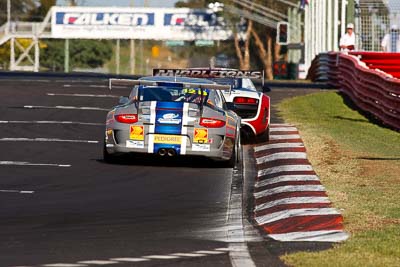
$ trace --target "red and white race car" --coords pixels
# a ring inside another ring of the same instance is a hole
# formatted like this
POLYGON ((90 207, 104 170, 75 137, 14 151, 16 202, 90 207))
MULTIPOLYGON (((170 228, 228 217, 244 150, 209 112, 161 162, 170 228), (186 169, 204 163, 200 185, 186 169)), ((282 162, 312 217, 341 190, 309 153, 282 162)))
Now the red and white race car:
POLYGON ((270 109, 270 98, 262 92, 258 91, 254 85, 251 79, 263 79, 262 71, 243 71, 234 69, 212 68, 192 68, 190 69, 153 69, 153 76, 179 76, 203 78, 212 80, 220 84, 230 85, 231 89, 223 92, 230 109, 234 110, 241 118, 241 131, 247 140, 254 140, 264 142, 269 141, 270 109))

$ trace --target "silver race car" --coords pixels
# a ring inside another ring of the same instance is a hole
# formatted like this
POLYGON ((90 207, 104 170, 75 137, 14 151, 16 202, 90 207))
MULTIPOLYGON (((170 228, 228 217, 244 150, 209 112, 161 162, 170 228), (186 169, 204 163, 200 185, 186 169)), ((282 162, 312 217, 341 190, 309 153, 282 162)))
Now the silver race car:
POLYGON ((104 161, 114 163, 118 155, 129 153, 156 154, 162 157, 168 157, 188 155, 193 156, 204 156, 216 160, 225 162, 227 166, 233 167, 237 161, 240 148, 240 117, 230 110, 224 98, 222 90, 229 90, 230 86, 214 84, 211 80, 180 77, 144 77, 139 80, 119 79, 110 79, 110 88, 116 85, 133 86, 129 97, 122 97, 118 106, 114 107, 107 115, 104 148, 104 161))

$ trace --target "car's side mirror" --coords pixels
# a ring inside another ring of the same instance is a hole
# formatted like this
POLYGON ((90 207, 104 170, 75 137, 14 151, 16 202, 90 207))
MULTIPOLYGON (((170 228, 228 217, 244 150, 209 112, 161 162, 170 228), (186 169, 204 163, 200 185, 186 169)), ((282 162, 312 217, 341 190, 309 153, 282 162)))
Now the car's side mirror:
POLYGON ((262 87, 262 91, 265 92, 270 92, 271 90, 271 88, 266 84, 265 83, 262 87))
POLYGON ((127 104, 129 102, 129 98, 124 96, 121 96, 119 99, 119 104, 122 105, 127 104))
POLYGON ((235 108, 235 106, 233 102, 226 102, 226 105, 227 109, 232 110, 236 109, 235 108))

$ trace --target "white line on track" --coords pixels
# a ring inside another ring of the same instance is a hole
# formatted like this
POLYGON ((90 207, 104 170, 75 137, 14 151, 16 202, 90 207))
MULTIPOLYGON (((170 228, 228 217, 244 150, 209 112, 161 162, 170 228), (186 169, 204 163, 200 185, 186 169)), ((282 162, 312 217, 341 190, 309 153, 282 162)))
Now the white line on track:
POLYGON ((89 85, 89 87, 96 88, 108 88, 108 86, 104 85, 89 85))
POLYGON ((294 204, 315 203, 331 203, 328 198, 329 197, 292 197, 290 198, 286 198, 280 199, 273 201, 260 204, 255 206, 255 211, 259 211, 273 207, 280 205, 294 204))
POLYGON ((258 177, 270 174, 272 174, 280 172, 286 172, 291 171, 289 172, 300 171, 312 171, 313 169, 311 165, 280 165, 282 166, 278 166, 260 170, 258 172, 258 177))
POLYGON ((97 265, 104 265, 115 264, 119 263, 117 261, 103 260, 90 260, 86 261, 79 261, 78 264, 87 264, 92 265, 90 264, 97 265))
POLYGON ((34 192, 35 191, 20 190, 0 190, 0 193, 13 193, 28 194, 33 194, 34 192))
POLYGON ((279 193, 298 192, 325 192, 325 190, 324 186, 320 185, 284 185, 286 186, 282 186, 274 188, 264 190, 260 192, 256 192, 253 194, 256 199, 259 198, 277 194, 279 193))
MULTIPOLYGON (((46 82, 46 83, 50 82, 50 80, 34 79, 28 79, 18 78, 18 80, 16 81, 21 82, 46 82)), ((14 82, 17 80, 15 79, 1 79, 1 81, 14 82)))
MULTIPOLYGON (((244 230, 243 219, 243 178, 243 170, 239 167, 240 168, 234 167, 233 172, 231 186, 231 190, 228 209, 227 212, 227 224, 228 228, 227 233, 227 237, 229 244, 229 256, 232 266, 241 266, 254 267, 256 266, 251 257, 247 244, 247 242, 244 230)), ((195 253, 202 253, 207 254, 207 251, 198 251, 195 253)), ((214 253, 223 251, 213 251, 214 253)))
POLYGON ((18 166, 41 166, 58 167, 71 167, 71 165, 67 164, 56 164, 38 163, 23 162, 19 161, 0 161, 0 165, 18 166))
MULTIPOLYGON (((66 82, 74 84, 74 83, 79 85, 80 84, 87 84, 100 83, 98 79, 91 79, 85 78, 84 80, 80 79, 76 79, 74 80, 70 79, 66 79, 54 80, 51 82, 61 83, 65 83, 66 85, 66 82)), ((108 82, 108 80, 107 78, 103 78, 104 82, 108 82)))
POLYGON ((50 138, 0 138, 0 141, 5 142, 59 142, 78 143, 87 143, 96 144, 100 142, 96 140, 70 140, 66 139, 50 138))
POLYGON ((202 254, 215 255, 227 253, 225 251, 213 250, 214 251, 208 250, 201 250, 193 252, 197 254, 202 254))
POLYGON ((278 183, 281 182, 300 181, 319 181, 319 179, 317 175, 282 175, 277 177, 266 179, 256 182, 255 187, 257 188, 272 184, 278 183))
POLYGON ((286 139, 284 140, 289 139, 299 139, 301 138, 300 135, 296 134, 279 135, 275 135, 271 134, 270 136, 270 140, 281 140, 286 139))
POLYGON ((163 260, 172 259, 178 259, 179 257, 179 256, 163 255, 150 255, 148 256, 143 256, 143 258, 150 259, 162 259, 160 260, 165 259, 163 260))
POLYGON ((46 264, 41 266, 48 267, 82 267, 87 266, 89 265, 83 264, 77 264, 73 263, 75 264, 67 263, 56 263, 52 264, 46 264))
POLYGON ((123 258, 111 258, 110 260, 114 261, 125 262, 137 262, 150 261, 150 259, 140 258, 132 258, 127 257, 123 258))
POLYGON ((300 148, 298 147, 304 148, 304 144, 302 143, 276 143, 274 144, 269 144, 255 147, 254 150, 256 152, 262 151, 263 150, 279 148, 300 148))
POLYGON ((305 159, 307 158, 307 154, 303 152, 279 152, 273 154, 257 158, 256 157, 257 164, 260 164, 276 160, 283 159, 305 159))
POLYGON ((106 98, 118 98, 121 96, 115 95, 104 95, 86 94, 65 94, 51 93, 47 93, 48 96, 62 96, 79 97, 89 97, 106 98))
POLYGON ((205 254, 193 253, 172 253, 174 254, 169 254, 173 256, 186 257, 202 257, 206 256, 205 254))
POLYGON ((61 124, 80 125, 84 125, 99 126, 103 126, 106 124, 102 123, 95 123, 85 122, 67 121, 25 121, 7 120, 3 120, 5 121, 0 121, 0 124, 61 124))
MULTIPOLYGON (((75 263, 52 263, 39 265, 45 267, 77 267, 86 266, 99 265, 120 264, 124 262, 132 262, 130 263, 139 262, 145 262, 153 260, 170 260, 194 257, 203 257, 212 255, 216 255, 225 254, 233 250, 230 248, 216 248, 213 250, 202 250, 189 252, 179 253, 175 253, 164 255, 151 255, 135 257, 117 257, 108 259, 90 260, 79 261, 75 263)), ((21 267, 34 267, 32 266, 18 266, 21 267)), ((235 265, 238 266, 249 266, 247 265, 235 265)), ((17 265, 13 267, 18 267, 17 265)))
POLYGON ((86 110, 103 111, 109 111, 109 109, 102 108, 98 107, 83 107, 65 106, 38 106, 30 105, 26 105, 22 107, 24 108, 31 109, 59 109, 76 110, 86 110))
POLYGON ((331 215, 340 215, 340 214, 336 209, 332 208, 310 208, 306 209, 290 209, 273 213, 257 217, 255 217, 255 219, 259 225, 261 225, 271 223, 280 220, 294 217, 303 216, 310 216, 331 215))

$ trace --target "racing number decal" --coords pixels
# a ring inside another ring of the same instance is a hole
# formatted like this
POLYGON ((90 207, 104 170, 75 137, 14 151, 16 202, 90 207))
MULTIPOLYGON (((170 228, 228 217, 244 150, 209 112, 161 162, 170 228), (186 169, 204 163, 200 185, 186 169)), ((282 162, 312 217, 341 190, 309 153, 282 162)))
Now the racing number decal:
POLYGON ((197 89, 189 88, 185 88, 184 90, 183 88, 183 93, 190 94, 195 94, 199 95, 203 94, 203 96, 207 96, 208 94, 205 90, 197 89))
POLYGON ((208 143, 208 129, 199 128, 195 128, 194 131, 194 142, 197 143, 208 143))
POLYGON ((131 125, 130 128, 130 134, 129 138, 132 140, 144 140, 144 126, 137 126, 131 125))

